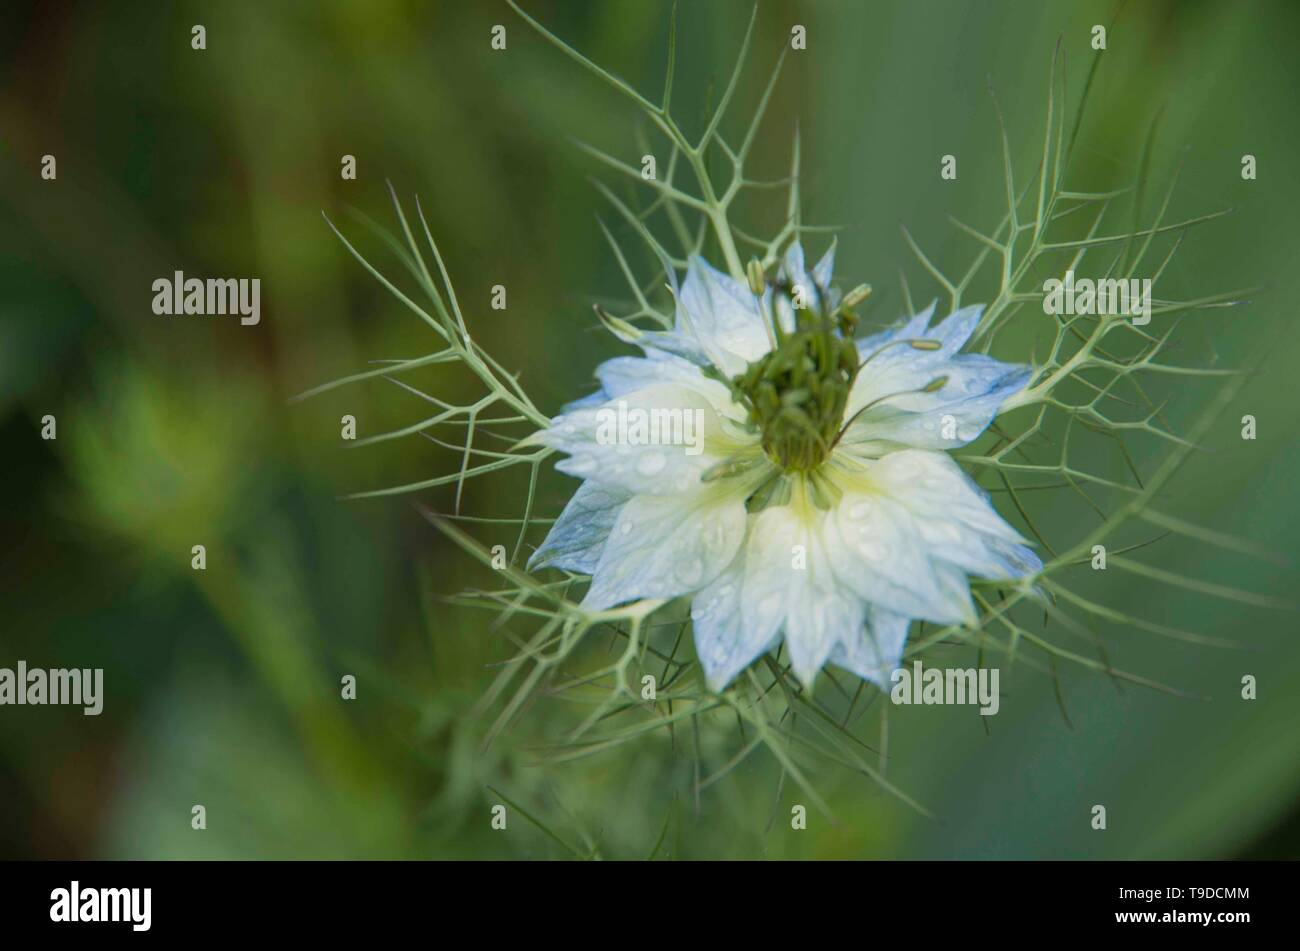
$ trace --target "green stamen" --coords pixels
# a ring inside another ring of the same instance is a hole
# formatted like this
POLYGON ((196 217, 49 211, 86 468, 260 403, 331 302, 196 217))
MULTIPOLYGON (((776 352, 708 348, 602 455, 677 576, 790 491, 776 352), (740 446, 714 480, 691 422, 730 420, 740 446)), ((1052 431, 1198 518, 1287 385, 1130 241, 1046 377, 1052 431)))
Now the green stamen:
MULTIPOLYGON (((730 382, 734 392, 749 411, 749 422, 761 431, 763 448, 770 459, 785 471, 810 472, 827 459, 838 435, 848 398, 860 365, 853 334, 857 317, 844 308, 829 313, 827 295, 823 288, 798 289, 787 283, 774 283, 774 301, 779 295, 791 303, 795 315, 794 327, 787 332, 772 312, 769 316, 775 347, 730 382)), ((759 275, 750 273, 751 281, 759 275)))

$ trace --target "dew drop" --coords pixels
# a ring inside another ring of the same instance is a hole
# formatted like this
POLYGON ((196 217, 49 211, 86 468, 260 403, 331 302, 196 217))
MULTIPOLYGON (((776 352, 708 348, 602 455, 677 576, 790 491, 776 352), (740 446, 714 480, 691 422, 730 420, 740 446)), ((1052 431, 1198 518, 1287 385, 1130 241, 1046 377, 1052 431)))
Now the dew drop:
POLYGON ((678 565, 676 573, 679 581, 684 584, 690 585, 698 583, 703 574, 703 564, 699 558, 692 557, 678 565))
POLYGON ((662 471, 666 465, 666 460, 663 454, 659 452, 650 452, 641 454, 636 465, 637 472, 643 476, 652 476, 662 471))
POLYGON ((863 540, 859 545, 859 550, 864 557, 872 561, 878 561, 882 559, 885 553, 883 547, 878 542, 870 540, 863 540))

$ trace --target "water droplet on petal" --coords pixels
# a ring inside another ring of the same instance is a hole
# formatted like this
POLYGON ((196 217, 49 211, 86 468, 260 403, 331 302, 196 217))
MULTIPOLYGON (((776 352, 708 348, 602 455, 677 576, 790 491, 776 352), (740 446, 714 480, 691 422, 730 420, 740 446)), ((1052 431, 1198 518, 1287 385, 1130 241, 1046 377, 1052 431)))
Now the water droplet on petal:
POLYGON ((872 561, 879 561, 884 557, 885 553, 883 546, 878 542, 873 540, 865 539, 858 546, 859 550, 864 557, 872 561))
POLYGON ((699 558, 692 557, 678 565, 676 574, 680 582, 687 585, 692 585, 698 583, 703 574, 703 564, 699 558))
POLYGON ((666 467, 666 460, 663 454, 659 452, 645 452, 639 458, 635 467, 640 475, 648 477, 660 472, 666 467))

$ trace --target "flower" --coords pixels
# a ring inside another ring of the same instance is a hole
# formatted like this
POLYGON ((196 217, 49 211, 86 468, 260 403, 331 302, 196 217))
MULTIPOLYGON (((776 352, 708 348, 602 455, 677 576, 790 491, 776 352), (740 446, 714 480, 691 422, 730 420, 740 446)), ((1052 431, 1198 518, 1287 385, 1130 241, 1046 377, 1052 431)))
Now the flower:
POLYGON ((531 561, 592 577, 583 605, 597 611, 634 600, 690 597, 696 649, 711 689, 720 690, 784 636, 793 670, 806 686, 831 662, 883 687, 899 664, 911 620, 971 624, 975 619, 969 580, 1009 581, 1035 574, 1043 564, 946 452, 976 438, 989 426, 1003 401, 1028 383, 1030 368, 960 351, 978 324, 983 308, 966 306, 931 327, 934 305, 898 326, 855 341, 853 305, 869 292, 865 287, 844 297, 830 285, 834 248, 809 272, 796 242, 773 278, 752 264, 748 284, 717 271, 696 256, 678 290, 674 329, 637 337, 644 355, 617 357, 598 366, 599 391, 565 408, 534 440, 568 454, 556 468, 584 480, 531 561), (598 438, 602 423, 616 407, 621 414, 661 420, 657 438, 598 438), (668 421, 700 421, 696 447, 671 444, 668 421))

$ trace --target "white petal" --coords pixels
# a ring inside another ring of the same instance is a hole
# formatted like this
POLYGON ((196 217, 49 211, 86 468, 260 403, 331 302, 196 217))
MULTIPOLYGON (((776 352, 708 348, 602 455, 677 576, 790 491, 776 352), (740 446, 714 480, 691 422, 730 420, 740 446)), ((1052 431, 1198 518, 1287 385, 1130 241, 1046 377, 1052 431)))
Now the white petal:
POLYGON ((872 366, 878 360, 886 360, 891 350, 900 348, 891 348, 877 356, 872 356, 885 345, 895 340, 923 339, 936 306, 934 301, 927 308, 900 324, 883 330, 857 341, 857 348, 862 359, 872 358, 872 366))
POLYGON ((596 611, 615 605, 643 598, 671 598, 697 591, 711 582, 732 561, 744 538, 746 518, 743 496, 712 485, 684 495, 657 496, 639 495, 628 501, 620 511, 604 547, 583 605, 596 611))
POLYGON ((785 637, 794 672, 805 685, 811 687, 819 670, 825 665, 843 632, 860 629, 863 624, 866 605, 853 592, 841 584, 826 559, 823 547, 815 560, 810 556, 806 581, 793 589, 785 625, 785 637))
POLYGON ((563 405, 561 415, 572 413, 577 410, 599 406, 608 401, 609 396, 602 388, 588 395, 569 402, 563 405))
POLYGON ((939 365, 919 360, 911 364, 896 364, 889 380, 873 380, 871 386, 855 387, 846 414, 852 421, 840 444, 864 456, 878 456, 897 448, 954 449, 972 442, 987 428, 1006 399, 1026 386, 1033 373, 1028 366, 1008 364, 980 355, 966 355, 939 365), (941 375, 948 381, 935 393, 912 392, 866 406, 875 396, 873 390, 897 387, 893 394, 918 389, 941 375))
POLYGON ((802 283, 808 280, 809 276, 806 271, 804 251, 799 241, 795 241, 787 249, 782 259, 781 271, 783 276, 792 282, 802 283))
POLYGON ((910 623, 907 617, 874 607, 868 611, 866 624, 855 632, 844 636, 831 654, 831 662, 846 669, 884 689, 888 689, 892 672, 900 666, 910 623))
POLYGON ((986 494, 966 475, 951 457, 943 453, 914 450, 906 450, 890 454, 872 464, 869 470, 869 478, 881 491, 921 516, 959 522, 981 533, 1010 542, 1023 543, 1024 539, 993 509, 986 494))
POLYGON ((798 504, 767 508, 755 519, 747 546, 742 612, 747 635, 762 643, 774 636, 783 620, 785 639, 794 671, 804 684, 810 686, 843 632, 861 626, 865 607, 853 592, 839 583, 832 565, 832 554, 824 536, 825 514, 798 504))
POLYGON ((596 483, 588 481, 582 483, 552 527, 542 545, 533 553, 527 564, 530 570, 536 567, 551 566, 589 575, 595 571, 606 540, 614 525, 618 514, 629 497, 625 492, 605 488, 596 483))
POLYGON ((687 276, 680 291, 676 330, 682 334, 695 337, 715 365, 729 376, 739 374, 745 366, 767 352, 770 345, 756 301, 748 286, 713 268, 697 254, 689 260, 687 276))
POLYGON ((983 309, 979 304, 956 311, 934 327, 928 327, 934 304, 902 326, 882 332, 857 343, 864 362, 856 380, 844 413, 849 425, 840 445, 864 457, 878 456, 902 447, 953 449, 971 442, 987 428, 1005 400, 1028 384, 1033 372, 1026 366, 1004 363, 984 355, 958 353, 978 325, 983 309), (938 350, 919 350, 903 342, 918 339, 937 341, 938 350), (935 392, 924 392, 939 380, 943 384, 935 392))
MULTIPOLYGON (((793 242, 783 256, 778 275, 787 283, 798 288, 807 301, 806 306, 831 312, 839 303, 841 295, 837 289, 831 287, 831 274, 834 257, 834 243, 811 273, 807 270, 804 250, 799 242, 793 242)), ((796 322, 790 299, 784 294, 775 296, 775 307, 781 326, 788 331, 793 330, 796 322)), ((764 297, 765 304, 770 304, 773 296, 769 293, 764 297)))
MULTIPOLYGON (((692 604, 691 615, 697 655, 702 665, 710 689, 719 692, 758 657, 773 645, 775 638, 769 630, 746 626, 744 622, 742 604, 746 551, 743 545, 728 568, 696 595, 692 604)), ((750 517, 751 524, 757 517, 750 517)))
POLYGON ((536 435, 536 441, 570 454, 556 466, 560 471, 631 494, 684 492, 699 485, 699 476, 723 456, 735 451, 741 444, 723 431, 720 416, 708 399, 695 389, 675 384, 661 384, 641 389, 595 407, 585 407, 555 418, 550 428, 536 435), (626 420, 658 420, 658 440, 651 442, 631 442, 640 435, 630 431, 618 433, 620 410, 626 420))
POLYGON ((968 340, 976 328, 983 313, 983 305, 971 305, 952 313, 937 325, 927 330, 925 335, 927 339, 938 340, 942 346, 938 352, 947 357, 955 355, 968 340))
POLYGON ((843 581, 869 602, 896 612, 940 623, 970 622, 974 615, 968 576, 1007 581, 1036 573, 1042 564, 1015 530, 992 508, 986 496, 945 453, 908 450, 889 454, 867 466, 864 476, 842 478, 844 494, 831 519, 837 554, 836 566, 843 581))
POLYGON ((814 268, 812 275, 813 279, 821 286, 830 289, 836 248, 836 244, 833 240, 832 243, 814 268))
POLYGON ((652 352, 652 356, 644 357, 624 356, 607 360, 597 367, 596 375, 608 400, 626 396, 637 391, 662 383, 676 383, 694 390, 703 395, 718 412, 739 420, 745 419, 746 415, 744 408, 735 403, 727 386, 717 380, 706 377, 698 366, 679 357, 652 352))
POLYGON ((920 312, 901 325, 881 332, 858 341, 858 349, 864 359, 871 358, 867 368, 881 374, 894 363, 904 361, 920 365, 936 365, 946 362, 958 354, 975 329, 983 312, 983 305, 974 305, 958 310, 933 327, 929 327, 936 305, 932 302, 925 310, 920 312), (938 350, 917 350, 901 344, 882 351, 881 347, 891 342, 917 339, 936 341, 940 344, 938 350))
POLYGON ((827 520, 827 537, 836 574, 842 583, 867 602, 894 612, 939 623, 956 623, 973 618, 968 591, 963 584, 961 594, 945 585, 933 561, 931 548, 921 535, 915 520, 907 509, 892 499, 883 487, 874 493, 847 491, 827 520))

